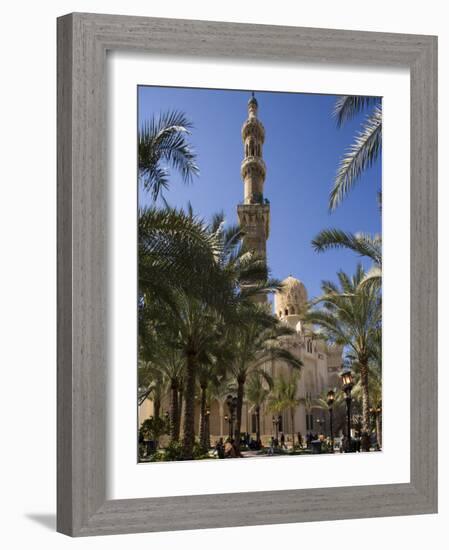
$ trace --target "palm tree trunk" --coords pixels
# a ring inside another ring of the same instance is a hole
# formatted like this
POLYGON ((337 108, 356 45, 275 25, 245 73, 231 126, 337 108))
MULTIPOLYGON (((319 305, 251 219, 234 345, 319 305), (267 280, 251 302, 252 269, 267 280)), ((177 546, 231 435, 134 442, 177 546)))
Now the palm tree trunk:
POLYGON ((178 393, 178 413, 176 429, 177 429, 177 440, 179 440, 180 434, 181 421, 182 417, 183 396, 183 389, 182 384, 179 388, 178 393))
POLYGON ((259 445, 260 441, 260 408, 258 405, 256 408, 256 441, 259 445))
POLYGON ((370 451, 370 439, 369 435, 370 429, 369 396, 368 381, 368 367, 366 363, 360 363, 360 378, 362 390, 362 429, 361 446, 363 451, 370 451))
POLYGON ((208 448, 207 444, 206 427, 206 387, 201 385, 201 390, 200 413, 200 443, 202 448, 206 450, 208 448))
POLYGON ((160 396, 155 396, 153 404, 153 418, 157 421, 160 417, 161 401, 160 396))
POLYGON ((377 413, 376 416, 376 431, 377 441, 379 449, 383 448, 382 447, 382 434, 381 421, 381 417, 380 413, 377 413))
POLYGON ((179 408, 178 399, 178 384, 177 380, 172 380, 171 385, 170 415, 170 435, 172 441, 178 441, 179 437, 179 425, 178 423, 179 417, 178 406, 179 408))
POLYGON ((241 377, 238 381, 237 399, 236 414, 236 422, 234 436, 236 449, 238 455, 240 452, 240 438, 242 418, 242 412, 244 391, 244 387, 245 379, 241 377))
POLYGON ((294 419, 295 415, 295 411, 292 407, 290 412, 291 414, 291 424, 292 442, 292 450, 294 446, 295 436, 295 423, 294 419))
POLYGON ((195 436, 194 416, 195 412, 195 381, 197 368, 197 356, 195 351, 188 351, 187 353, 185 399, 185 408, 184 421, 183 440, 182 444, 183 450, 183 459, 192 459, 195 436))
POLYGON ((206 426, 205 430, 206 436, 206 450, 209 450, 210 446, 210 415, 206 415, 206 423, 205 421, 206 426))

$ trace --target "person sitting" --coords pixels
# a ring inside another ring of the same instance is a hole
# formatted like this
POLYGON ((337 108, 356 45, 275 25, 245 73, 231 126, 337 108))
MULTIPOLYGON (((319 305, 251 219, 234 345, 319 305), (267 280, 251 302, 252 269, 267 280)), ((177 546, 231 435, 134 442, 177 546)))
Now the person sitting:
POLYGON ((224 451, 225 458, 236 458, 237 454, 236 452, 235 443, 233 439, 228 438, 225 445, 224 450, 224 451))
POLYGON ((222 436, 220 438, 216 444, 215 449, 217 455, 219 459, 221 459, 225 458, 225 449, 222 436))

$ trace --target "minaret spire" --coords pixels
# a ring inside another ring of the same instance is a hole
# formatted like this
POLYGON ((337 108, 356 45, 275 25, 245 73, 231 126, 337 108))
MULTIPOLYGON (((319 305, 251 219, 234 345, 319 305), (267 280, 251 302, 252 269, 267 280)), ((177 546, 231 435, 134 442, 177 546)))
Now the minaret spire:
POLYGON ((263 158, 263 146, 265 138, 265 130, 262 123, 258 118, 258 102, 253 91, 248 102, 248 117, 242 126, 242 138, 244 150, 244 158, 241 165, 241 175, 244 186, 244 200, 237 208, 240 225, 245 233, 243 246, 266 259, 266 242, 269 236, 270 208, 268 200, 264 198, 264 186, 266 174, 266 168, 263 158))

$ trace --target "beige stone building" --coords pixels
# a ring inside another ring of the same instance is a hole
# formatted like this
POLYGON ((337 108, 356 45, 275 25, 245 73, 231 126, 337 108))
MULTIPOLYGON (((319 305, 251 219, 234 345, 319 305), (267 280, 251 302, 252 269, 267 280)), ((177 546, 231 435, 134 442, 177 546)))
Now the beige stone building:
MULTIPOLYGON (((307 432, 326 432, 328 415, 324 411, 312 406, 313 400, 321 394, 339 385, 339 371, 342 360, 342 346, 329 346, 322 340, 314 338, 308 327, 303 325, 300 315, 308 299, 307 290, 301 281, 291 276, 285 279, 282 292, 276 293, 274 300, 274 315, 294 329, 294 334, 285 338, 285 346, 303 362, 296 396, 301 399, 301 403, 296 409, 294 419, 294 431, 296 435, 299 431, 304 437, 307 432)), ((241 175, 244 186, 244 201, 236 207, 240 226, 245 230, 244 246, 259 253, 266 258, 266 246, 270 228, 270 203, 264 196, 264 187, 266 175, 266 168, 263 158, 263 147, 265 139, 265 130, 258 116, 258 103, 253 94, 248 103, 248 116, 242 127, 242 138, 244 150, 244 158, 241 165, 241 175)), ((226 437, 230 430, 228 419, 229 412, 225 397, 210 404, 210 433, 212 442, 220 437, 226 437)), ((276 431, 285 433, 288 440, 292 432, 291 417, 289 410, 276 418, 265 409, 261 411, 261 433, 264 444, 276 431)), ((242 422, 242 432, 247 432, 255 437, 256 425, 256 416, 250 405, 245 402, 243 407, 242 422)), ((281 375, 289 378, 292 368, 279 361, 267 362, 264 368, 274 377, 281 375)), ((152 414, 152 404, 147 399, 139 409, 139 423, 152 414)), ((271 305, 264 296, 258 301, 267 303, 267 308, 271 305)), ((168 410, 168 401, 163 407, 163 411, 168 410)), ((199 427, 199 406, 197 423, 199 427)))

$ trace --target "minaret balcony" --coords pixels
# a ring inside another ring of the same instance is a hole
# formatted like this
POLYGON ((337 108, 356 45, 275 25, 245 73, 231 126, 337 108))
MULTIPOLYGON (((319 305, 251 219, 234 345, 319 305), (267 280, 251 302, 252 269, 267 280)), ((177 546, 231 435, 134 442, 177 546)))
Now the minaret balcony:
POLYGON ((266 240, 269 236, 270 222, 270 205, 267 199, 264 199, 263 203, 245 203, 237 205, 237 210, 240 226, 246 230, 253 227, 253 231, 258 226, 263 226, 265 233, 264 237, 266 240))
POLYGON ((263 124, 256 118, 250 118, 245 121, 242 127, 242 138, 244 142, 248 136, 254 136, 259 142, 263 143, 265 139, 265 130, 263 124))
POLYGON ((248 156, 242 161, 241 168, 241 175, 242 179, 245 179, 247 175, 251 175, 255 173, 260 176, 264 179, 266 174, 266 167, 265 163, 261 157, 255 156, 248 156))

